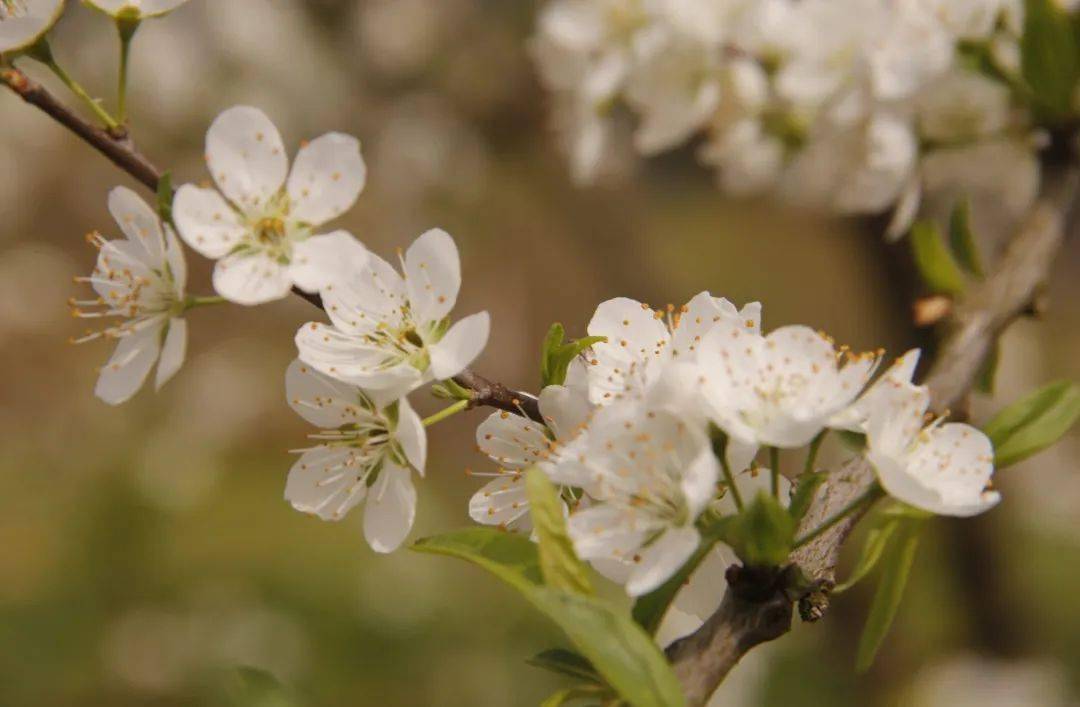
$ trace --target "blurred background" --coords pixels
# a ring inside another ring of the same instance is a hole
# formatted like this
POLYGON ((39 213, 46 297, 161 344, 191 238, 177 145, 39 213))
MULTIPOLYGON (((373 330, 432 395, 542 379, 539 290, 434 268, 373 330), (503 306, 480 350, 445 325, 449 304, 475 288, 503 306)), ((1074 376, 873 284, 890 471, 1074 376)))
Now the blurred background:
MULTIPOLYGON (((0 95, 0 697, 0 705, 228 705, 238 665, 270 672, 300 705, 531 705, 566 683, 523 662, 563 639, 513 593, 464 563, 407 552, 378 556, 362 540, 359 513, 335 525, 295 512, 283 501, 284 478, 309 427, 283 404, 283 372, 294 355, 293 332, 320 313, 296 298, 250 310, 228 305, 191 313, 189 360, 174 382, 114 410, 92 397, 95 369, 110 355, 107 344, 67 345, 82 328, 68 316, 66 299, 81 293, 70 279, 92 269, 95 254, 81 238, 88 229, 118 236, 104 206, 107 190, 129 180, 59 127, 6 92, 0 95)), ((288 146, 336 129, 362 138, 369 182, 356 208, 338 222, 384 256, 434 225, 451 231, 461 247, 465 280, 458 313, 491 310, 494 335, 476 368, 512 386, 536 390, 540 339, 554 320, 579 336, 598 301, 621 294, 652 303, 683 302, 703 288, 741 303, 761 299, 769 328, 798 321, 822 328, 856 348, 884 345, 897 354, 927 336, 910 328, 902 248, 886 247, 876 225, 788 211, 769 201, 725 201, 688 150, 645 163, 615 164, 600 187, 572 188, 527 51, 537 3, 499 0, 194 0, 171 17, 146 23, 135 40, 131 108, 138 145, 179 182, 204 179, 202 139, 213 116, 235 103, 257 104, 278 124, 288 146)), ((968 523, 934 521, 924 539, 909 594, 878 662, 868 675, 853 674, 854 651, 873 583, 837 600, 828 619, 751 654, 722 688, 717 705, 1074 705, 1080 692, 1080 437, 1075 432, 1057 447, 999 476, 1006 504, 968 523)), ((1006 338, 996 397, 974 401, 976 422, 1041 382, 1080 375, 1080 244, 1074 238, 1056 265, 1045 321, 1016 324, 1006 338)), ((469 524, 466 501, 478 485, 463 469, 486 466, 471 444, 479 410, 434 427, 414 538, 469 524)), ((52 41, 57 56, 83 83, 111 101, 117 57, 114 30, 103 18, 72 2, 52 41)), ((189 252, 191 292, 210 293, 207 264, 189 252)), ((437 409, 440 402, 416 394, 422 412, 437 409)))

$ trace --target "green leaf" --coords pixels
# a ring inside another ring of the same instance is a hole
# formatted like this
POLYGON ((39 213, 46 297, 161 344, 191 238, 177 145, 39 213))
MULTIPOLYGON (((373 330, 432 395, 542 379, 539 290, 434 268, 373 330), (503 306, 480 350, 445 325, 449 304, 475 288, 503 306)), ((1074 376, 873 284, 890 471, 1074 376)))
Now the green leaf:
POLYGON ((1025 4, 1025 19, 1021 45, 1021 73, 1025 82, 1030 89, 1037 109, 1049 120, 1060 120, 1070 115, 1076 82, 1080 71, 1080 60, 1077 49, 1077 41, 1068 14, 1053 0, 1027 0, 1025 4))
POLYGON ((667 611, 680 589, 684 586, 698 566, 705 558, 719 539, 724 535, 726 523, 734 520, 735 516, 729 516, 714 523, 702 533, 702 540, 697 549, 676 573, 658 588, 636 599, 632 609, 632 617, 642 628, 651 634, 656 633, 667 611))
POLYGON ((985 426, 984 430, 995 447, 995 467, 1003 468, 1020 461, 1053 444, 1068 431, 1080 416, 1080 387, 1071 381, 1063 380, 1045 386, 1003 410, 985 426))
POLYGON ((164 222, 172 224, 172 205, 174 194, 171 173, 166 171, 159 180, 157 186, 156 194, 157 200, 157 208, 159 215, 164 222))
POLYGON ((952 255, 945 246, 937 226, 927 221, 919 221, 912 228, 910 237, 915 263, 925 283, 932 292, 954 295, 960 294, 965 286, 964 276, 952 255))
POLYGON ((868 575, 880 559, 891 537, 901 521, 896 519, 890 519, 879 525, 870 529, 863 544, 860 556, 851 574, 846 581, 835 586, 831 592, 834 594, 841 593, 848 590, 868 575))
POLYGON ((821 485, 826 481, 828 474, 824 472, 817 473, 809 472, 799 476, 792 496, 788 511, 797 524, 801 521, 810 507, 821 485))
MULTIPOLYGON (((586 699, 601 700, 607 696, 608 692, 595 686, 586 685, 567 688, 560 690, 540 703, 540 707, 561 707, 574 700, 586 699)), ((596 701, 591 704, 598 704, 596 701)))
POLYGON ((478 565, 519 589, 526 590, 543 582, 537 545, 521 534, 501 531, 487 527, 472 527, 418 540, 411 547, 414 551, 450 556, 466 560, 478 565))
POLYGON ((589 595, 594 593, 588 574, 588 570, 576 555, 571 539, 567 536, 563 504, 554 485, 541 469, 533 467, 526 472, 526 482, 531 516, 538 539, 540 565, 546 584, 568 591, 589 595))
POLYGON ((983 278, 983 271, 979 254, 970 225, 970 208, 969 203, 966 199, 957 202, 950 216, 949 227, 949 236, 950 246, 957 263, 969 273, 979 278, 983 278))
POLYGON ((759 491, 758 495, 737 515, 727 528, 726 539, 741 560, 749 567, 778 566, 786 562, 793 543, 797 524, 795 520, 772 495, 759 491))
POLYGON ((606 341, 606 337, 598 336, 590 336, 564 343, 565 331, 561 324, 555 323, 550 328, 543 343, 541 363, 541 370, 542 386, 555 385, 562 385, 565 381, 570 363, 583 352, 594 344, 606 341))
POLYGON ((860 637, 857 653, 856 670, 864 673, 872 664, 880 647, 896 616, 913 564, 918 542, 918 531, 922 523, 914 520, 901 521, 895 534, 895 538, 888 546, 881 559, 882 571, 866 624, 860 637))
POLYGON ((527 538, 488 528, 472 528, 418 541, 412 548, 417 551, 452 556, 468 560, 494 574, 516 589, 531 603, 560 627, 577 649, 624 699, 636 707, 676 707, 685 704, 680 686, 663 654, 653 641, 631 618, 627 612, 597 598, 542 585, 539 551, 527 538))
POLYGON ((992 395, 995 388, 996 378, 1001 352, 1001 344, 1000 340, 995 340, 988 355, 982 365, 977 376, 975 384, 975 389, 979 392, 988 395, 992 395))
POLYGON ((601 684, 602 680, 590 662, 579 654, 565 649, 548 649, 525 661, 530 665, 551 671, 560 674, 594 683, 601 684))

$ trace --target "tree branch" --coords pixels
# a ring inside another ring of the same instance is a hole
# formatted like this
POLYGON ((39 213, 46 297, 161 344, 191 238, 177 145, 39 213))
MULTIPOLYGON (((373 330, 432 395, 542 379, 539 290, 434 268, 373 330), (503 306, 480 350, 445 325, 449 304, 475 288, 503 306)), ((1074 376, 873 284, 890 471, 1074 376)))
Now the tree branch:
MULTIPOLYGON (((1080 169, 1069 167, 1046 175, 1042 194, 992 272, 957 304, 940 352, 925 383, 930 389, 933 409, 940 411, 955 405, 970 392, 989 353, 1003 330, 1027 309, 1045 280, 1073 219, 1080 188, 1080 169)), ((719 608, 698 630, 668 647, 667 653, 691 706, 703 705, 742 656, 759 643, 778 638, 789 630, 794 601, 777 586, 746 586, 745 578, 729 575, 729 586, 719 608)), ((791 558, 821 589, 797 599, 803 620, 818 620, 828 608, 828 594, 843 543, 859 518, 851 517, 798 550, 791 558)), ((834 473, 804 519, 802 529, 811 529, 866 491, 875 478, 872 467, 859 456, 834 473)))
MULTIPOLYGON (((14 67, 0 68, 0 81, 26 102, 38 108, 103 155, 115 165, 155 193, 164 173, 139 151, 128 136, 117 137, 85 120, 60 101, 45 88, 14 67)), ((472 391, 470 407, 487 406, 527 416, 537 421, 543 422, 535 396, 514 391, 471 370, 467 369, 453 379, 460 385, 472 391)), ((293 293, 319 308, 324 309, 320 296, 293 287, 293 293)))

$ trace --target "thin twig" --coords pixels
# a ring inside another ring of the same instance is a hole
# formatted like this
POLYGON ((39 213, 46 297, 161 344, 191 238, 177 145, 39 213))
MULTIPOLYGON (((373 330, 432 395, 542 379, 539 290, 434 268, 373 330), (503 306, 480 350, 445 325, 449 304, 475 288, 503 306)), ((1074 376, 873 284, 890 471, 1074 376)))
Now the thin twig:
MULTIPOLYGON (((164 173, 139 151, 129 136, 115 137, 85 120, 55 97, 44 87, 13 67, 0 68, 0 81, 25 101, 41 110, 110 160, 115 165, 155 193, 164 173)), ((536 398, 531 395, 514 391, 471 370, 467 369, 453 379, 460 385, 471 390, 470 407, 486 406, 524 415, 542 423, 536 398)), ((321 299, 317 294, 308 293, 293 287, 293 293, 319 308, 324 309, 321 299)))

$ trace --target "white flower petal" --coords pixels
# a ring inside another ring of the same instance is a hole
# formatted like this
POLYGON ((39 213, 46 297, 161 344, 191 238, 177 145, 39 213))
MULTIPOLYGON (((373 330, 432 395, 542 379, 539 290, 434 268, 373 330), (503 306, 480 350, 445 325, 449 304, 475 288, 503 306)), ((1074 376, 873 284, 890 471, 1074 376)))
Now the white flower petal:
POLYGON ((0 53, 12 53, 26 48, 33 44, 53 26, 64 10, 64 0, 21 0, 21 4, 25 12, 18 16, 0 20, 0 53))
POLYGON ((700 535, 694 527, 670 528, 641 552, 625 588, 630 596, 640 596, 654 590, 670 578, 692 555, 700 543, 700 535))
POLYGON ((544 388, 539 395, 538 404, 542 416, 558 441, 565 442, 578 434, 588 420, 593 408, 582 392, 563 385, 552 385, 544 388))
POLYGON ((338 133, 329 133, 314 140, 302 147, 296 156, 287 184, 291 207, 289 216, 294 220, 314 227, 332 220, 346 211, 354 204, 364 186, 366 178, 366 167, 360 152, 360 143, 355 137, 338 133))
POLYGON ((410 471, 388 461, 379 473, 379 477, 370 491, 364 510, 364 535, 372 549, 380 553, 389 553, 398 548, 407 536, 414 522, 417 497, 416 491, 411 480, 410 471))
POLYGON ((506 473, 492 480, 479 489, 472 497, 469 504, 469 514, 471 519, 480 524, 508 526, 518 520, 529 511, 528 493, 523 474, 517 473, 506 473))
POLYGON ((567 522, 567 530, 574 544, 575 550, 579 557, 588 560, 602 559, 607 560, 615 559, 621 561, 629 558, 645 539, 653 528, 641 526, 634 527, 629 521, 627 512, 605 503, 573 512, 567 522))
POLYGON ((409 463, 423 476, 425 470, 427 450, 427 436, 421 418, 411 406, 406 398, 401 398, 398 404, 398 420, 395 437, 409 463))
POLYGON ((414 317, 418 323, 436 322, 447 316, 456 302, 461 283, 460 257, 453 237, 439 229, 433 229, 426 232, 414 241, 405 254, 404 269, 408 294, 414 317))
POLYGON ((670 336, 664 324, 647 305, 628 298, 614 298, 599 305, 587 328, 589 336, 606 336, 608 341, 593 345, 593 365, 589 367, 590 397, 595 404, 606 404, 619 399, 638 396, 660 373, 660 364, 669 357, 670 336))
POLYGON ((145 262, 154 265, 162 263, 164 258, 164 246, 161 222, 157 214, 131 189, 120 186, 111 190, 108 196, 108 207, 111 214, 129 241, 140 245, 148 256, 145 262))
POLYGON ((993 447, 986 435, 974 427, 961 423, 949 423, 928 430, 921 434, 906 466, 906 471, 923 486, 935 491, 941 502, 925 509, 944 515, 968 516, 983 512, 1001 500, 998 494, 985 492, 993 473, 993 447))
POLYGON ((237 106, 224 111, 214 121, 208 131, 206 139, 206 156, 209 170, 223 194, 239 208, 246 212, 256 211, 277 194, 285 182, 288 163, 281 137, 275 126, 260 109, 244 106, 237 106))
POLYGON ((119 14, 121 10, 130 9, 136 9, 142 18, 160 17, 184 4, 189 0, 84 0, 91 6, 99 9, 115 17, 119 14))
POLYGON ((175 316, 169 321, 156 372, 155 387, 157 391, 176 374, 182 366, 186 356, 187 342, 187 325, 186 320, 175 316))
POLYGON ((717 491, 717 484, 720 474, 720 465, 710 447, 706 444, 695 459, 685 467, 681 481, 680 486, 689 509, 690 516, 695 518, 715 496, 717 491))
POLYGON ((704 404, 714 422, 730 436, 750 445, 756 442, 756 434, 743 418, 743 411, 754 409, 759 403, 755 387, 758 383, 758 355, 765 345, 764 338, 733 322, 720 322, 704 336, 698 354, 700 366, 699 373, 704 404))
POLYGON ((476 442, 479 450, 502 467, 508 469, 523 469, 541 461, 547 453, 549 441, 544 432, 543 425, 520 415, 503 411, 491 413, 476 429, 476 442))
POLYGON ((368 250, 348 232, 340 230, 329 234, 312 236, 294 245, 289 270, 290 278, 294 284, 306 292, 317 292, 331 285, 344 283, 361 276, 368 261, 368 250))
POLYGON ((367 470, 356 466, 353 453, 348 447, 336 446, 319 446, 305 452, 290 470, 286 484, 285 497, 296 510, 316 515, 324 520, 340 520, 351 509, 363 500, 367 492, 366 476, 367 470))
POLYGON ((361 412, 358 406, 360 399, 357 390, 352 386, 321 373, 308 364, 297 359, 291 362, 286 372, 286 396, 289 406, 305 420, 320 429, 334 429, 346 424, 355 423, 361 412))
POLYGON ((141 387, 158 357, 161 346, 161 332, 166 319, 163 317, 151 323, 142 324, 141 328, 121 338, 111 358, 101 370, 95 390, 97 397, 112 405, 117 405, 130 399, 141 387))
POLYGON ((381 326, 393 330, 400 329, 403 323, 403 307, 407 297, 404 281, 391 265, 375 254, 368 252, 366 265, 360 272, 344 281, 324 288, 321 294, 328 314, 336 327, 343 332, 351 334, 365 334, 381 326))
POLYGON ((213 274, 214 288, 220 295, 233 302, 244 305, 256 305, 282 298, 288 295, 292 286, 288 266, 262 253, 249 254, 242 253, 224 257, 217 262, 213 274))
POLYGON ((439 342, 428 347, 431 361, 430 368, 432 374, 436 379, 443 380, 453 377, 466 368, 482 351, 486 345, 490 330, 490 315, 486 312, 480 312, 466 317, 455 323, 439 342))
POLYGON ((362 387, 377 405, 389 404, 422 383, 422 374, 407 363, 398 363, 388 360, 388 352, 365 342, 362 338, 342 333, 333 327, 322 323, 311 322, 301 327, 295 337, 300 359, 326 375, 362 387))
POLYGON ((177 191, 173 203, 173 218, 182 239, 191 247, 205 257, 215 259, 223 257, 246 236, 247 230, 234 210, 216 190, 197 187, 187 183, 177 191))

